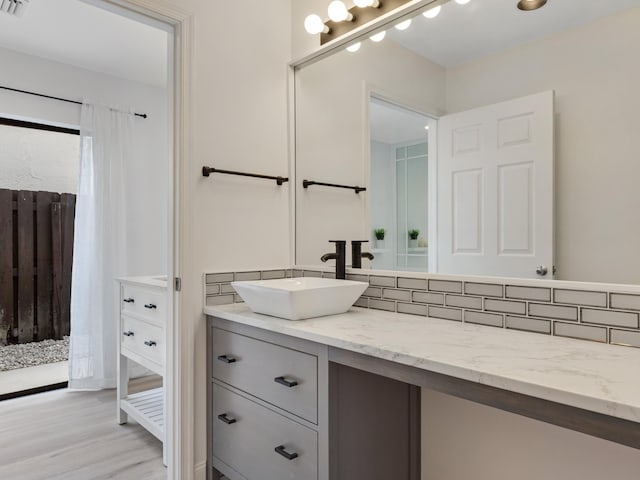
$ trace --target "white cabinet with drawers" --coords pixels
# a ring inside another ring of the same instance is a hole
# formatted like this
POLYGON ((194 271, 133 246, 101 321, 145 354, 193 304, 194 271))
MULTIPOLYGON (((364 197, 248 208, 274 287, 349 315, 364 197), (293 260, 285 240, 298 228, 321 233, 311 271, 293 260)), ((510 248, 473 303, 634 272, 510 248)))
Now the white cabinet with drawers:
POLYGON ((216 479, 219 472, 231 480, 328 480, 328 388, 327 347, 297 339, 234 324, 221 319, 211 318, 208 324, 208 414, 210 478, 216 479))
POLYGON ((120 295, 120 312, 118 326, 117 411, 119 424, 126 423, 129 416, 135 420, 156 437, 164 442, 165 436, 164 424, 166 399, 164 387, 155 388, 132 394, 128 392, 129 370, 130 362, 134 362, 156 374, 162 376, 164 381, 166 350, 165 333, 168 316, 167 307, 167 282, 160 277, 129 277, 118 279, 120 295))

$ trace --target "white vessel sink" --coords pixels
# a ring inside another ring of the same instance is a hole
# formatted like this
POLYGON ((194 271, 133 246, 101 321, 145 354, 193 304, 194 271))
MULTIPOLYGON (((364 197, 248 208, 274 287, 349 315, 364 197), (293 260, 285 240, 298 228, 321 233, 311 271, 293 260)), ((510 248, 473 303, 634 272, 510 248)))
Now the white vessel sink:
POLYGON ((346 312, 368 287, 368 283, 354 281, 307 277, 305 278, 279 279, 256 281, 243 281, 231 282, 234 289, 254 312, 292 320, 299 320, 315 317, 337 314, 346 312))

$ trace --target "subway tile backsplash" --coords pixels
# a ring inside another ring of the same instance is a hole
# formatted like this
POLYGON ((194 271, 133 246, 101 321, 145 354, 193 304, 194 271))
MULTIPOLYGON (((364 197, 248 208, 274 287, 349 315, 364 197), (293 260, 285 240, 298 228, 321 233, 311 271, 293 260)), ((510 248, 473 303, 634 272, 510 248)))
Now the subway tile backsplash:
POLYGON ((524 287, 509 285, 506 288, 506 292, 505 296, 510 299, 531 300, 547 302, 551 301, 551 288, 528 287, 524 287))
POLYGON ((484 309, 488 311, 505 313, 518 314, 524 315, 526 312, 526 303, 517 301, 506 301, 487 298, 484 303, 484 309))
MULTIPOLYGON (((359 307, 501 328, 640 348, 640 294, 611 291, 597 288, 586 290, 567 288, 566 283, 560 288, 532 286, 526 282, 510 281, 506 283, 482 282, 475 278, 471 281, 431 278, 427 275, 377 273, 371 270, 370 274, 347 274, 349 280, 368 282, 370 286, 354 305, 359 307)), ((334 272, 323 269, 303 268, 268 269, 209 273, 204 275, 204 297, 206 305, 220 305, 243 302, 229 283, 235 280, 250 280, 298 277, 314 277, 335 278, 334 272)))

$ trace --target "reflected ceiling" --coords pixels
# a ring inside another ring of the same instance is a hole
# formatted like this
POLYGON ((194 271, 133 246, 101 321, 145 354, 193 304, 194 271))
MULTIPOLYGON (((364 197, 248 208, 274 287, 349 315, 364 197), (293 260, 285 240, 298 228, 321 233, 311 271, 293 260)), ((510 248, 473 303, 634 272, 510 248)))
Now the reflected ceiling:
POLYGON ((491 54, 495 53, 617 13, 640 5, 639 0, 605 0, 597 2, 586 2, 582 0, 549 0, 543 8, 534 11, 524 12, 517 9, 516 0, 473 0, 464 6, 451 1, 444 5, 440 14, 435 19, 428 19, 420 15, 414 19, 414 25, 404 31, 392 29, 387 33, 390 38, 411 50, 446 68, 454 67, 491 54), (459 25, 466 25, 462 30, 459 25), (504 8, 510 4, 510 8, 504 8))

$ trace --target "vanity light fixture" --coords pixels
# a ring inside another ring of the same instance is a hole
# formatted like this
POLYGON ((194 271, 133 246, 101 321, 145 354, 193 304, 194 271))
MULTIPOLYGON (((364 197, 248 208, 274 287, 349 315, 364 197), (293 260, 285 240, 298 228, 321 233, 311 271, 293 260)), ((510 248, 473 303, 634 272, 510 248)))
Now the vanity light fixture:
POLYGON ((324 24, 322 20, 319 16, 315 14, 311 14, 306 17, 304 24, 305 30, 310 34, 314 35, 320 33, 329 33, 330 29, 324 24))
POLYGON ((538 9, 544 6, 547 2, 547 0, 519 0, 518 5, 517 3, 517 8, 523 11, 530 11, 538 9))
POLYGON ((377 8, 381 5, 380 4, 379 0, 354 0, 354 4, 358 7, 361 8, 365 8, 370 7, 377 8))
POLYGON ((442 9, 442 6, 438 6, 434 7, 424 12, 423 11, 423 16, 429 19, 433 19, 439 15, 442 9))
POLYGON ((385 37, 386 35, 386 31, 382 31, 380 32, 375 34, 370 37, 370 40, 377 43, 377 42, 381 42, 385 37))
POLYGON ((455 0, 455 2, 461 5, 465 5, 467 4, 472 0, 455 0))
POLYGON ((329 4, 328 9, 328 15, 331 20, 335 22, 349 21, 353 21, 354 16, 350 13, 345 4, 340 0, 334 0, 329 4))
POLYGON ((411 24, 412 20, 413 19, 408 19, 394 26, 398 30, 403 31, 409 28, 411 24))
MULTIPOLYGON (((362 27, 367 26, 377 19, 390 15, 400 8, 406 8, 419 0, 351 0, 347 2, 343 0, 327 1, 329 19, 323 22, 324 26, 328 28, 328 33, 324 28, 320 30, 317 17, 305 20, 305 29, 312 34, 320 33, 319 37, 321 46, 340 38, 362 27)), ((435 9, 437 4, 442 3, 444 0, 420 0, 420 3, 427 3, 426 9, 430 8, 435 9)), ((403 22, 397 19, 399 29, 408 28, 410 21, 403 22)), ((368 35, 375 35, 374 31, 368 35)))
POLYGON ((361 42, 357 42, 347 47, 346 50, 351 53, 355 53, 356 52, 360 49, 361 45, 361 42))

